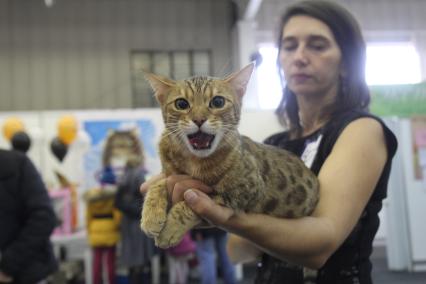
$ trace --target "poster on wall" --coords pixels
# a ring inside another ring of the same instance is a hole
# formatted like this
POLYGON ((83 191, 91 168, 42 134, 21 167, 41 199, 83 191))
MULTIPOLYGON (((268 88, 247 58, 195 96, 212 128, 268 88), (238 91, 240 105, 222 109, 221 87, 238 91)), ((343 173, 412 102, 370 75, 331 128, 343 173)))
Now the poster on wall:
POLYGON ((91 144, 85 156, 84 162, 85 176, 85 188, 88 189, 99 187, 103 182, 112 183, 117 182, 124 171, 125 163, 120 157, 119 151, 132 151, 131 140, 135 137, 138 139, 145 158, 144 166, 149 175, 160 172, 161 168, 156 148, 159 132, 152 120, 148 119, 121 119, 84 121, 83 126, 90 138, 91 144), (112 143, 117 150, 112 151, 111 148, 112 143))
POLYGON ((388 116, 409 117, 416 115, 426 115, 426 83, 418 83, 420 84, 400 85, 374 86, 370 86, 371 100, 370 109, 372 113, 382 117, 388 116))
POLYGON ((416 116, 411 118, 411 129, 413 137, 414 164, 415 174, 415 179, 423 181, 426 188, 426 116, 416 116))

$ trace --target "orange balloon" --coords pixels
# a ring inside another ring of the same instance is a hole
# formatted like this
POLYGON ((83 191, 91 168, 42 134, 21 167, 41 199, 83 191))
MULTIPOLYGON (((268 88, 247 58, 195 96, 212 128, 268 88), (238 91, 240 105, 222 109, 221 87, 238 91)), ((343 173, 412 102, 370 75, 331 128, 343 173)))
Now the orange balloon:
POLYGON ((3 134, 6 139, 10 141, 13 136, 16 132, 23 131, 24 131, 24 127, 25 128, 23 123, 19 118, 13 117, 9 117, 11 118, 6 119, 3 126, 3 134))
POLYGON ((70 115, 64 115, 59 119, 57 127, 58 127, 57 132, 58 130, 58 138, 66 145, 68 145, 74 141, 77 135, 78 128, 78 124, 77 121, 74 116, 70 115))

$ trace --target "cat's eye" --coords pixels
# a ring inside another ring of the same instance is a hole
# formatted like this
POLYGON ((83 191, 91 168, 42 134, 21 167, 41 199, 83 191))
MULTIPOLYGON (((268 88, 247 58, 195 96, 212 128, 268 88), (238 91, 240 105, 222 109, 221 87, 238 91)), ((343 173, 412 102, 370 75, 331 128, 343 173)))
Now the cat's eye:
POLYGON ((175 101, 175 107, 179 110, 183 110, 188 109, 190 105, 188 101, 182 98, 180 98, 175 101))
POLYGON ((213 97, 209 104, 209 107, 214 108, 222 108, 225 104, 225 98, 221 96, 216 96, 214 97, 213 97))

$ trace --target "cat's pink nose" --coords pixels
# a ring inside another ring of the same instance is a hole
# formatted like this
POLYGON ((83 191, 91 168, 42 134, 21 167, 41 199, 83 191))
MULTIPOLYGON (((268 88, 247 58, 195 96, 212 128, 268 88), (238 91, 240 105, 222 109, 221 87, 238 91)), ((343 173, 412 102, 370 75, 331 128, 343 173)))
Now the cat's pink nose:
POLYGON ((202 120, 193 120, 194 123, 199 127, 203 126, 201 125, 207 120, 204 119, 200 119, 202 120))

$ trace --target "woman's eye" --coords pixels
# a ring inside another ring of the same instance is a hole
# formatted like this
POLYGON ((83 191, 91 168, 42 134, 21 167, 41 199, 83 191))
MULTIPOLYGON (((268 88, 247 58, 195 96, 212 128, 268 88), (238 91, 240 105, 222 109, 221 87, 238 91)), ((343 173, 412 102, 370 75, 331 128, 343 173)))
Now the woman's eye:
POLYGON ((313 50, 320 51, 324 50, 326 47, 325 45, 321 44, 314 44, 312 45, 311 46, 311 47, 313 50))
POLYGON ((321 39, 319 40, 314 40, 310 42, 309 41, 308 47, 316 51, 320 51, 324 50, 329 46, 327 41, 321 39))
POLYGON ((190 105, 188 101, 184 99, 180 98, 175 101, 175 107, 179 110, 183 110, 188 109, 190 105))
POLYGON ((222 108, 225 104, 225 98, 221 96, 216 96, 214 97, 213 97, 209 104, 209 107, 214 108, 222 108))
POLYGON ((295 49, 296 49, 296 45, 292 44, 283 44, 281 48, 282 50, 287 51, 291 51, 295 49))

